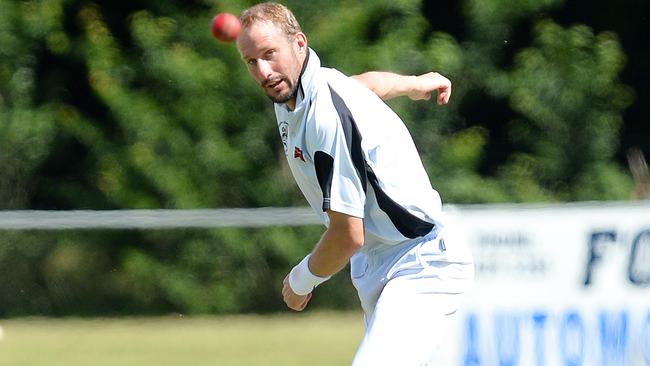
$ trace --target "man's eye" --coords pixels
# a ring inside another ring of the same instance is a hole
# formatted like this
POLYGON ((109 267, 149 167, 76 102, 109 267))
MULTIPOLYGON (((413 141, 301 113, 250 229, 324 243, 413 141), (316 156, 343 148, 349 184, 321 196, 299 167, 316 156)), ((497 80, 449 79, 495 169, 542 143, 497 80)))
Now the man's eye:
POLYGON ((258 62, 254 59, 249 59, 246 63, 248 64, 246 65, 253 66, 258 62))
POLYGON ((276 51, 274 50, 269 50, 265 55, 265 57, 267 60, 273 58, 274 55, 276 51))

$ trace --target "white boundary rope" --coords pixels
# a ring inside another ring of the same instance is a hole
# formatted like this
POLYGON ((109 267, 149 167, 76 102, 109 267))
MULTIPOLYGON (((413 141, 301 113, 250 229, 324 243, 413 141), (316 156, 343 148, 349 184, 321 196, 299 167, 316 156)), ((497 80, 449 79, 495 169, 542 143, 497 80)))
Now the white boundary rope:
MULTIPOLYGON (((323 225, 316 214, 310 207, 287 207, 281 208, 267 207, 263 208, 201 209, 137 209, 115 210, 30 210, 0 211, 0 230, 55 230, 78 229, 127 229, 198 228, 250 227, 323 225)), ((522 210, 547 210, 597 208, 621 208, 645 210, 650 209, 650 199, 640 201, 598 201, 552 204, 502 204, 456 205, 447 204, 442 209, 449 214, 483 214, 495 209, 522 210)))
POLYGON ((51 230, 74 229, 144 229, 167 228, 204 228, 237 227, 296 226, 322 224, 314 211, 307 207, 294 207, 290 208, 257 208, 235 209, 210 209, 170 210, 156 209, 95 211, 91 210, 54 211, 38 210, 0 211, 0 230, 51 230))

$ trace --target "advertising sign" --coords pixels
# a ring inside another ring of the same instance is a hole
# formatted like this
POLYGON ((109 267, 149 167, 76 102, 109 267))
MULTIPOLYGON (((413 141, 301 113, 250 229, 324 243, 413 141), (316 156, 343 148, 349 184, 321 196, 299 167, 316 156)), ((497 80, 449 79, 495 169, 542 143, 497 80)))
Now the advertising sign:
POLYGON ((507 366, 578 365, 650 366, 650 203, 640 204, 588 204, 541 206, 465 206, 461 208, 448 207, 447 212, 463 224, 466 238, 475 255, 476 281, 459 319, 457 350, 452 364, 469 366, 488 365, 507 366))

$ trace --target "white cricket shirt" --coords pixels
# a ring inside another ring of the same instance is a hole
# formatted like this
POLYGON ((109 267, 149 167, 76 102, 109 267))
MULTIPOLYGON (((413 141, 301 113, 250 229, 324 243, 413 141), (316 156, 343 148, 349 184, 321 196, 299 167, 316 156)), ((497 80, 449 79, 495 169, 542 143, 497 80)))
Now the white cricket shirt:
POLYGON ((274 104, 275 112, 288 164, 299 187, 312 208, 318 213, 325 225, 329 223, 326 211, 331 210, 363 219, 366 233, 365 247, 381 244, 397 244, 407 240, 427 235, 436 227, 441 228, 441 201, 438 192, 432 188, 410 134, 400 118, 376 95, 362 84, 334 69, 321 67, 319 58, 313 50, 309 49, 308 61, 301 77, 295 110, 290 111, 285 104, 274 104))

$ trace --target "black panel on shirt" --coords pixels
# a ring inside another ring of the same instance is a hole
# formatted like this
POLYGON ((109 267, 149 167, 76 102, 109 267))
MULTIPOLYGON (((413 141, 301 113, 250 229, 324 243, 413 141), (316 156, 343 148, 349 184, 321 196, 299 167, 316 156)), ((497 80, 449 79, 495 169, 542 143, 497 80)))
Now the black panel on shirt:
POLYGON ((351 113, 342 99, 330 86, 331 97, 340 119, 349 151, 355 168, 361 181, 361 185, 365 193, 367 185, 366 163, 361 145, 361 135, 357 128, 356 124, 351 113))
MULTIPOLYGON (((354 165, 360 178, 364 192, 367 190, 367 183, 370 183, 375 193, 380 209, 385 212, 398 231, 404 236, 408 238, 414 238, 423 236, 429 233, 434 228, 434 224, 425 221, 412 214, 392 199, 384 192, 379 183, 379 179, 371 168, 366 162, 361 145, 362 138, 354 120, 352 114, 343 100, 330 86, 331 97, 340 119, 350 154, 354 165)), ((325 201, 323 205, 325 208, 325 201)))
POLYGON ((408 238, 417 238, 425 235, 432 231, 434 224, 425 221, 413 215, 407 210, 389 197, 382 189, 379 184, 379 181, 373 170, 368 165, 367 170, 368 179, 375 193, 379 207, 388 215, 391 221, 402 235, 408 238))
POLYGON ((314 162, 316 174, 323 196, 323 204, 322 208, 324 212, 330 209, 331 189, 333 174, 333 157, 322 151, 316 151, 314 155, 314 162))

